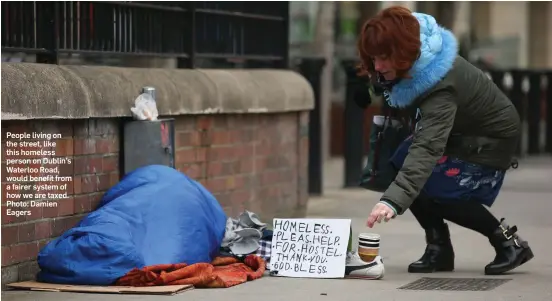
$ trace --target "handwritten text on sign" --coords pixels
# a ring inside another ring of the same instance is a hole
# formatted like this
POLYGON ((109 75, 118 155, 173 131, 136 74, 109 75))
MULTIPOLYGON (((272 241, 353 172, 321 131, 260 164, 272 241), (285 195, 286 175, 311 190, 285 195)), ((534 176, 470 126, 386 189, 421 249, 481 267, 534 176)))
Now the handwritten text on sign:
POLYGON ((345 262, 350 230, 351 220, 341 219, 274 219, 273 226, 273 235, 271 257, 271 271, 277 271, 277 276, 321 278, 343 278, 345 271, 345 262))

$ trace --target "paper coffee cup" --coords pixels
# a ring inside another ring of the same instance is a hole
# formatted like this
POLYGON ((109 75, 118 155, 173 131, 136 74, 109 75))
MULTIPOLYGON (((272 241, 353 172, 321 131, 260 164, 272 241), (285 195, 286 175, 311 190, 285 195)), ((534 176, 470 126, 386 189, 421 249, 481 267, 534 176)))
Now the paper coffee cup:
POLYGON ((370 262, 374 260, 379 254, 380 244, 380 235, 373 233, 360 233, 358 237, 358 253, 362 260, 366 262, 370 262))

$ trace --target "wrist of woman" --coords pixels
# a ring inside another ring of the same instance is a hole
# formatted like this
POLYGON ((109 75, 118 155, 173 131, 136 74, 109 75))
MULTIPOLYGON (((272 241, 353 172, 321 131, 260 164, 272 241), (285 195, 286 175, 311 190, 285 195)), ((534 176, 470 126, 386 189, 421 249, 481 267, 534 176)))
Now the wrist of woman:
POLYGON ((399 211, 396 207, 396 206, 393 202, 383 199, 378 202, 381 203, 391 208, 394 212, 395 216, 397 216, 399 211))

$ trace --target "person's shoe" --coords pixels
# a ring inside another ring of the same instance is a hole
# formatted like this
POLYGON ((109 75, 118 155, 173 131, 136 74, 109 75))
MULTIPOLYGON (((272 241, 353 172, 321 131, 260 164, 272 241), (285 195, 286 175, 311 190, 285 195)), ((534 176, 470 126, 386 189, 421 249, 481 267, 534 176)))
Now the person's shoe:
POLYGON ((516 268, 530 260, 534 257, 533 253, 527 242, 523 240, 516 234, 517 230, 517 226, 509 227, 502 218, 500 222, 501 223, 497 229, 491 237, 489 237, 489 241, 495 249, 496 253, 495 259, 485 267, 485 275, 496 275, 501 274, 516 268))
POLYGON ((384 276, 385 270, 382 257, 378 255, 374 260, 370 262, 366 262, 361 259, 357 252, 349 252, 346 259, 345 278, 354 279, 382 279, 384 276))
POLYGON ((424 253, 418 261, 411 263, 408 267, 408 273, 431 273, 441 271, 454 271, 454 264, 455 256, 452 244, 451 242, 449 229, 447 224, 443 224, 442 227, 429 230, 426 230, 426 239, 427 245, 424 253))

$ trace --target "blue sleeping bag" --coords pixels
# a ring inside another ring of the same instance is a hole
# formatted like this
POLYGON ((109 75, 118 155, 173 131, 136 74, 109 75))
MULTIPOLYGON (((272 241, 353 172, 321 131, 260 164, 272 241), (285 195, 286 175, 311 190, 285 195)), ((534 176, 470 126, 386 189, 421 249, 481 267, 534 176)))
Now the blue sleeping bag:
POLYGON ((90 285, 110 285, 133 268, 159 264, 211 262, 217 254, 225 232, 226 216, 222 208, 213 195, 200 184, 174 169, 158 165, 150 165, 136 170, 128 174, 104 195, 98 208, 83 219, 79 224, 48 244, 38 254, 38 264, 41 269, 37 276, 38 281, 52 283, 90 285))

